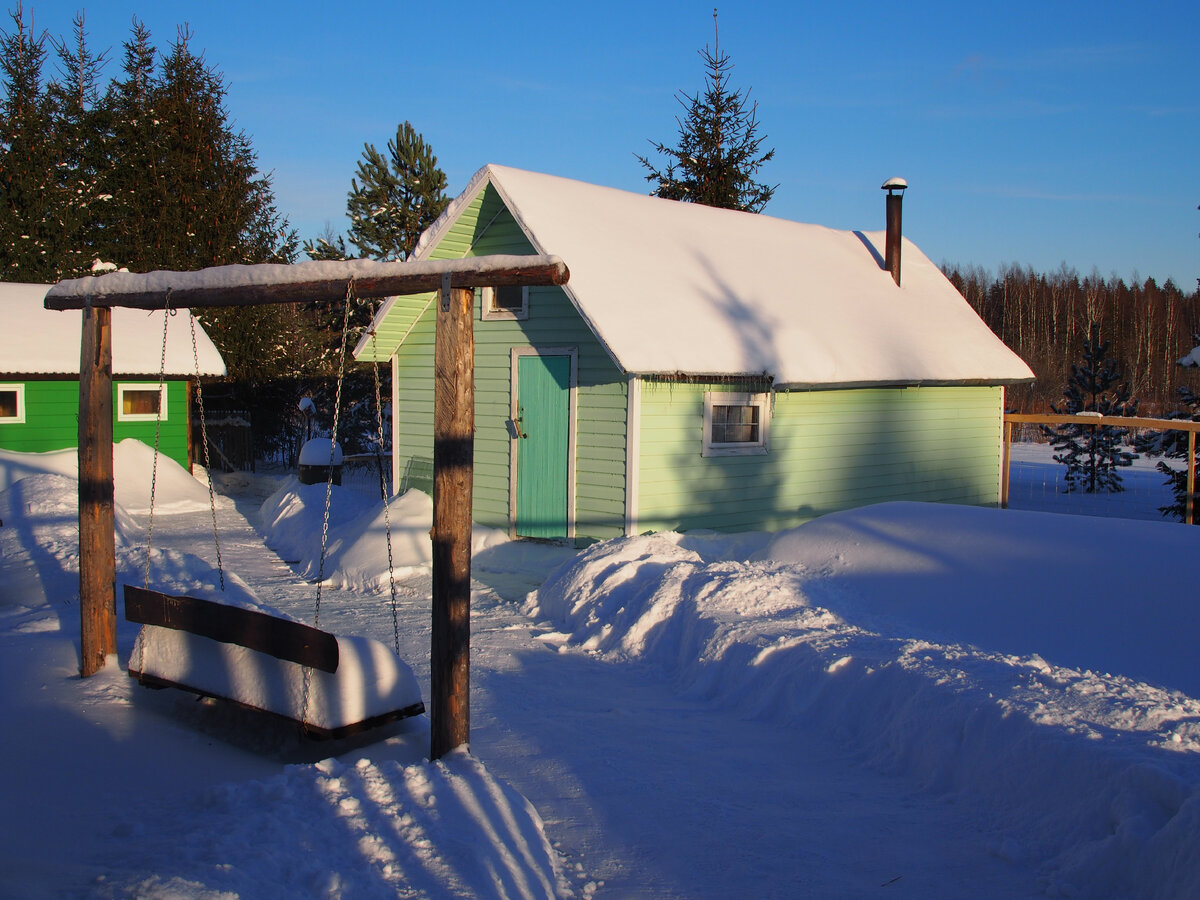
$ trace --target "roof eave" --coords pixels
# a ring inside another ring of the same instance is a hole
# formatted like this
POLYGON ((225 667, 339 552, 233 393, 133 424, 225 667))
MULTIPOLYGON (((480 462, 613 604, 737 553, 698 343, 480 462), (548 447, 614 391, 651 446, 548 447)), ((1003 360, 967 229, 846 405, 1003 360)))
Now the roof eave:
POLYGON ((764 372, 693 372, 671 371, 643 371, 628 373, 642 379, 683 380, 718 383, 724 381, 738 381, 770 383, 773 391, 814 391, 847 390, 881 388, 886 389, 936 387, 1007 387, 1035 382, 1034 377, 1012 377, 1008 378, 990 377, 950 379, 911 379, 877 380, 865 379, 854 381, 824 382, 776 382, 772 374, 764 372))

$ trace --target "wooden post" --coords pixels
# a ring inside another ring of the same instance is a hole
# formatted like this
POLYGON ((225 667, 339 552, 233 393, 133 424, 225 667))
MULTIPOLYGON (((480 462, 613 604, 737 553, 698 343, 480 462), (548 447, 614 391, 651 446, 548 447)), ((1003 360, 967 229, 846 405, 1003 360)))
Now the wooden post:
POLYGON ((1191 430, 1188 434, 1186 489, 1186 510, 1185 523, 1194 525, 1195 521, 1194 495, 1195 489, 1196 449, 1196 430, 1191 430))
POLYGON ((110 308, 88 308, 83 309, 82 322, 78 459, 79 474, 81 675, 86 678, 105 666, 107 654, 116 652, 114 493, 113 484, 113 418, 110 308))
POLYGON ((434 463, 432 553, 433 569, 431 659, 431 759, 436 759, 469 742, 469 678, 471 543, 474 406, 473 289, 452 287, 448 276, 443 279, 436 317, 435 354, 434 463))
POLYGON ((1008 509, 1010 483, 1011 453, 1011 447, 1014 424, 1006 420, 1002 419, 1003 436, 1002 457, 1001 488, 1001 509, 1008 509))

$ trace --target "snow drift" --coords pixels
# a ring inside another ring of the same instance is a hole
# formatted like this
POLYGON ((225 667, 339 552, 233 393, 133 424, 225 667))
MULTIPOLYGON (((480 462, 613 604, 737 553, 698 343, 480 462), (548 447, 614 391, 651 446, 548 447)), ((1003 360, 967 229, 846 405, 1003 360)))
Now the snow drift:
POLYGON ((693 537, 659 533, 596 545, 546 579, 526 610, 562 624, 576 645, 609 659, 651 661, 694 696, 743 709, 747 716, 821 731, 880 766, 917 777, 930 790, 984 804, 1006 837, 994 849, 1002 857, 1040 863, 1047 892, 1091 896, 1200 896, 1200 701, 1178 687, 1192 684, 1197 619, 1190 572, 1199 547, 1193 530, 1155 523, 1103 521, 899 502, 828 516, 776 537, 753 561, 722 558, 693 537), (1104 567, 1081 572, 1058 561, 1096 539, 1109 549, 1104 567), (1155 596, 1124 593, 1146 569, 1154 572, 1155 596))

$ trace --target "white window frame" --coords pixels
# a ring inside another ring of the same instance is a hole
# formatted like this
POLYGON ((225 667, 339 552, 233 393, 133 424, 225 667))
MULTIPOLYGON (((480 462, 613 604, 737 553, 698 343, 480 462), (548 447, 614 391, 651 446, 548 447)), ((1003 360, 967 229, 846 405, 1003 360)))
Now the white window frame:
POLYGON ((161 385, 141 383, 118 383, 117 388, 116 409, 118 422, 153 422, 157 420, 168 421, 167 388, 166 384, 161 385), (159 413, 124 413, 124 396, 126 392, 152 392, 156 390, 160 391, 159 408, 159 413))
POLYGON ((528 318, 529 300, 529 286, 521 286, 521 294, 522 298, 521 307, 517 310, 502 308, 494 308, 496 288, 490 286, 482 288, 481 297, 481 320, 524 320, 528 318))
POLYGON ((771 416, 771 393, 742 393, 710 391, 704 394, 704 419, 702 457, 764 455, 769 452, 769 424, 771 416), (758 440, 754 442, 714 442, 712 438, 714 406, 754 406, 759 408, 759 433, 758 440))
POLYGON ((25 385, 20 383, 5 383, 0 385, 0 391, 13 391, 16 395, 16 414, 13 416, 0 416, 0 424, 24 424, 26 417, 25 394, 25 385))

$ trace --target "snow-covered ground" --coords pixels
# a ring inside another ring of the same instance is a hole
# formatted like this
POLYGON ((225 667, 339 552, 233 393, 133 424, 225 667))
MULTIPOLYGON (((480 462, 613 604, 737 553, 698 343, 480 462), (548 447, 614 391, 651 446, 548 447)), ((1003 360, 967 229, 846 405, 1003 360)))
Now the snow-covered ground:
MULTIPOLYGON (((142 690, 122 672, 137 631, 119 620, 119 657, 95 678, 79 680, 75 476, 62 456, 0 455, 0 737, 0 896, 193 898, 374 897, 1176 897, 1200 896, 1200 618, 1193 577, 1200 530, 1172 524, 916 504, 887 504, 826 517, 780 535, 659 534, 607 542, 577 553, 477 530, 472 598, 472 749, 430 764, 426 718, 407 719, 359 739, 316 745, 263 718, 171 691, 142 690)), ((392 643, 393 629, 428 698, 428 499, 412 493, 390 503, 398 604, 390 604, 381 505, 335 487, 320 627, 392 643)), ((216 510, 230 594, 311 622, 318 560, 323 489, 280 478, 226 476, 216 510)), ((218 591, 207 490, 189 475, 160 461, 151 563, 153 587, 208 596, 218 591)), ((118 581, 142 585, 146 535, 146 450, 127 441, 118 448, 118 581)))

